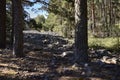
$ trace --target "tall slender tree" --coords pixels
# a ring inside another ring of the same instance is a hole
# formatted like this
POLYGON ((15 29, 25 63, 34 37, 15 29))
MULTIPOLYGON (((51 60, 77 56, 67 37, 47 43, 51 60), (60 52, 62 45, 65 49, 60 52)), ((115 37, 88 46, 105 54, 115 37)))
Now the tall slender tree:
POLYGON ((91 4, 92 2, 92 32, 95 37, 96 34, 96 27, 95 14, 95 9, 94 0, 92 0, 91 4))
POLYGON ((13 10, 12 8, 13 12, 13 25, 14 31, 13 40, 14 38, 13 45, 13 54, 15 54, 17 58, 18 57, 23 57, 24 56, 23 51, 23 25, 24 27, 23 20, 23 10, 21 0, 12 0, 12 4, 13 10))
POLYGON ((1 0, 0 5, 0 48, 5 48, 6 46, 6 0, 1 0))
POLYGON ((87 35, 88 37, 87 30, 87 0, 75 0, 75 21, 76 25, 75 30, 75 55, 76 63, 79 63, 77 64, 84 62, 82 63, 88 62, 88 56, 87 52, 88 48, 88 39, 87 35))

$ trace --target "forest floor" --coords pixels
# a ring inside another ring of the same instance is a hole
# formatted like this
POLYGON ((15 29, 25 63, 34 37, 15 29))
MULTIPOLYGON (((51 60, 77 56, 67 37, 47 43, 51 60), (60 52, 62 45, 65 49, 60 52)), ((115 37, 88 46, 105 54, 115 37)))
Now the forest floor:
POLYGON ((95 50, 93 49, 89 49, 89 55, 91 62, 81 66, 75 63, 73 63, 74 57, 73 49, 74 46, 66 39, 54 33, 50 32, 46 32, 42 33, 37 31, 24 31, 24 52, 26 56, 23 58, 17 58, 12 55, 12 51, 9 47, 5 49, 4 50, 0 49, 0 80, 120 80, 120 52, 116 52, 104 49, 99 49, 95 50))

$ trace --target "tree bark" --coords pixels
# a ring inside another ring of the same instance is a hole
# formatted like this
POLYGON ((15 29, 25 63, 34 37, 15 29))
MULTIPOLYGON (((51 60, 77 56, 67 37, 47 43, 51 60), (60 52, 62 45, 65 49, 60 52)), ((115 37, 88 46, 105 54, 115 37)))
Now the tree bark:
POLYGON ((92 34, 95 36, 97 36, 96 30, 96 26, 95 15, 95 7, 94 0, 92 0, 92 34))
POLYGON ((17 56, 15 57, 23 57, 24 56, 23 51, 23 24, 24 26, 23 21, 23 11, 22 7, 21 0, 12 0, 12 2, 13 6, 12 4, 13 10, 13 23, 14 31, 13 40, 14 38, 13 45, 13 54, 17 56))
POLYGON ((87 26, 87 0, 75 0, 75 21, 76 25, 75 30, 75 59, 76 63, 83 63, 88 62, 88 52, 87 54, 88 46, 88 41, 87 26))
POLYGON ((0 48, 3 48, 3 50, 6 46, 6 0, 1 0, 0 5, 0 48))

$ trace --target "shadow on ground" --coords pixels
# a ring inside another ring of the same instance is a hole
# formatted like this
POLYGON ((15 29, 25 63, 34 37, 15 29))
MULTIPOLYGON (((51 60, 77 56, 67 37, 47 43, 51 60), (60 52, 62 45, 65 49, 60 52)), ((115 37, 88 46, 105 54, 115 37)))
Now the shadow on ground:
POLYGON ((62 37, 54 35, 49 34, 33 33, 25 33, 24 38, 24 52, 26 55, 26 57, 22 58, 16 58, 13 56, 12 55, 12 51, 10 50, 1 50, 0 59, 0 80, 120 80, 120 68, 119 61, 115 64, 103 62, 100 62, 104 55, 105 56, 109 57, 110 59, 114 57, 118 59, 119 59, 118 56, 117 56, 110 54, 110 52, 103 49, 97 50, 89 50, 91 62, 87 64, 87 66, 84 65, 82 66, 72 63, 73 59, 74 59, 73 48, 72 44, 69 43, 68 40, 66 40, 62 37))

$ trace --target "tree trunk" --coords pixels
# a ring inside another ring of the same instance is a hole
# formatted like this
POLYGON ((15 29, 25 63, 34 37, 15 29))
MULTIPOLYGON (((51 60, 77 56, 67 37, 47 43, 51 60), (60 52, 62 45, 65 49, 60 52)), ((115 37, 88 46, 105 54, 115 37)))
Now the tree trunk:
POLYGON ((6 46, 6 0, 1 0, 0 5, 0 48, 5 48, 6 46))
POLYGON ((88 41, 87 26, 87 0, 75 0, 75 21, 76 25, 75 30, 75 59, 76 63, 83 63, 88 62, 88 52, 87 54, 88 46, 88 41))
POLYGON ((23 57, 24 56, 23 51, 23 11, 21 3, 21 0, 12 0, 12 2, 13 6, 12 4, 13 10, 13 23, 14 31, 13 40, 14 38, 13 47, 13 54, 17 56, 15 57, 23 57))
POLYGON ((95 7, 94 0, 92 0, 92 34, 95 36, 97 36, 96 30, 96 26, 95 15, 95 7))
POLYGON ((109 0, 109 27, 110 33, 109 33, 111 37, 112 35, 112 25, 113 27, 112 20, 112 13, 111 15, 112 11, 112 4, 111 0, 109 0))

